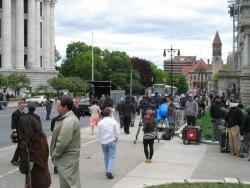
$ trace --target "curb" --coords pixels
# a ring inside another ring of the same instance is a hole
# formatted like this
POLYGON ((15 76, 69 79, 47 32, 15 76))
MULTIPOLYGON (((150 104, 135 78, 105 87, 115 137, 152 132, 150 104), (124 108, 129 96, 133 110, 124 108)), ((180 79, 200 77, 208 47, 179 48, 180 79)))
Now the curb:
MULTIPOLYGON (((168 181, 164 184, 180 183, 220 183, 237 184, 243 184, 250 185, 250 182, 248 181, 241 181, 237 178, 226 178, 226 177, 222 180, 218 180, 202 179, 186 179, 178 181, 168 181)), ((159 185, 161 184, 156 184, 159 185)))

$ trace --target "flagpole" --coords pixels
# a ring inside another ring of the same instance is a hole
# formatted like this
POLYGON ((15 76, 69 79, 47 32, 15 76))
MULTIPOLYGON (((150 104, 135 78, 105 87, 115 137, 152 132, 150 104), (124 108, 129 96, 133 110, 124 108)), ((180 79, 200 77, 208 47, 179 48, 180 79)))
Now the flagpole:
POLYGON ((94 67, 93 54, 93 31, 92 34, 92 72, 91 73, 92 77, 92 81, 94 81, 94 67))

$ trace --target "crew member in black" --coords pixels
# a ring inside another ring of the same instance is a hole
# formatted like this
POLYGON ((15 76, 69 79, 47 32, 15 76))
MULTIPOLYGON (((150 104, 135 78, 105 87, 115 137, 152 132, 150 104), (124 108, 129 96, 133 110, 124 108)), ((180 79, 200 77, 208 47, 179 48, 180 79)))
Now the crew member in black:
MULTIPOLYGON (((18 106, 17 110, 13 112, 11 121, 12 137, 13 142, 17 143, 16 142, 18 141, 14 141, 16 137, 17 139, 18 137, 18 125, 19 119, 22 114, 24 114, 23 109, 24 111, 25 103, 24 101, 20 101, 19 103, 18 101, 18 106)), ((12 164, 16 166, 20 165, 19 164, 19 158, 18 145, 15 151, 14 155, 11 161, 12 164)))

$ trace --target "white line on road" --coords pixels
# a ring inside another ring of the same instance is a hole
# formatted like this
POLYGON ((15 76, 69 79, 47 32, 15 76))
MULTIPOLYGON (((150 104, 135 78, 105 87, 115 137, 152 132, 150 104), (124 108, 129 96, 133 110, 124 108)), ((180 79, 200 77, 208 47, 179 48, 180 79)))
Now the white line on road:
POLYGON ((9 113, 8 115, 0 115, 0 117, 10 117, 9 113))
MULTIPOLYGON (((17 168, 15 169, 10 171, 3 175, 0 175, 0 179, 5 177, 8 176, 8 175, 13 173, 19 170, 19 168, 17 168)), ((97 139, 93 140, 84 144, 81 145, 81 147, 84 147, 99 140, 100 139, 97 139)), ((51 159, 51 157, 48 158, 51 159)))
POLYGON ((80 146, 82 147, 87 146, 89 144, 93 143, 97 141, 99 141, 99 139, 95 139, 97 140, 93 140, 82 145, 80 146))

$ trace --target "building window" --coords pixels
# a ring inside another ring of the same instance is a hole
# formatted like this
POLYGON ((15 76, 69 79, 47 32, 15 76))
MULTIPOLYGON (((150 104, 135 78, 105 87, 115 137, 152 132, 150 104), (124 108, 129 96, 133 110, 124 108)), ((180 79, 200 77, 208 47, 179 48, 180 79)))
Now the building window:
POLYGON ((2 9, 2 0, 0 0, 0 9, 2 9))
POLYGON ((194 76, 194 80, 196 80, 196 76, 194 76))
POLYGON ((41 1, 40 4, 40 16, 41 18, 43 14, 42 10, 44 9, 42 9, 43 5, 41 1))
POLYGON ((28 12, 28 0, 24 0, 24 13, 27 14, 28 12))
POLYGON ((24 56, 24 66, 27 70, 28 64, 28 55, 26 53, 24 56))
POLYGON ((27 47, 28 45, 28 21, 26 18, 24 21, 24 47, 27 47))
POLYGON ((40 56, 40 66, 42 69, 43 64, 42 66, 43 62, 43 58, 44 57, 40 56))
POLYGON ((2 55, 0 53, 0 69, 2 66, 2 55))
POLYGON ((192 80, 192 75, 190 75, 190 80, 192 80))
POLYGON ((42 33, 43 29, 42 26, 42 22, 40 22, 40 47, 41 49, 43 45, 42 40, 43 40, 42 33))

